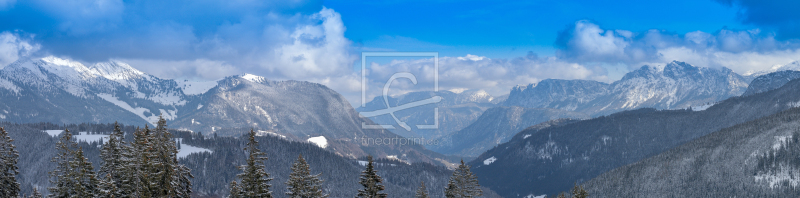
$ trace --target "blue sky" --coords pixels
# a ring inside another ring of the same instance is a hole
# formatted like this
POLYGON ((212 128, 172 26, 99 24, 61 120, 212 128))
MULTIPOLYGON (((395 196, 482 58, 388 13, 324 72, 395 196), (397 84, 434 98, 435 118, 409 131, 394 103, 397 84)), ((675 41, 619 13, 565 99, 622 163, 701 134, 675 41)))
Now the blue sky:
POLYGON ((344 35, 366 50, 380 49, 406 51, 421 50, 435 50, 446 56, 462 56, 466 54, 478 54, 493 58, 511 58, 526 55, 529 50, 538 54, 552 56, 555 51, 554 44, 559 33, 575 22, 581 20, 590 20, 606 28, 639 31, 658 29, 681 33, 696 31, 713 32, 726 27, 730 29, 747 29, 753 26, 740 23, 736 16, 738 9, 712 1, 531 1, 385 1, 324 1, 325 6, 333 9, 342 14, 342 19, 349 29, 344 35))
MULTIPOLYGON (((296 0, 286 1, 226 0, 125 1, 121 0, 0 0, 0 67, 28 57, 58 56, 90 64, 113 59, 125 62, 138 69, 159 77, 196 80, 211 80, 247 72, 278 80, 292 79, 321 83, 341 93, 353 103, 359 103, 361 90, 360 51, 435 51, 440 53, 439 83, 442 89, 461 89, 484 90, 493 95, 507 94, 513 86, 534 83, 549 78, 594 80, 611 83, 627 72, 645 65, 659 66, 677 60, 703 67, 716 68, 727 67, 741 74, 774 68, 800 59, 800 11, 800 1, 715 0, 679 1, 448 1, 390 1, 296 0)), ((430 59, 369 59, 367 87, 382 87, 384 79, 397 72, 415 72, 423 85, 433 80, 430 59)), ((400 92, 421 90, 406 82, 396 85, 400 92)), ((375 95, 377 89, 370 89, 370 95, 375 95)))

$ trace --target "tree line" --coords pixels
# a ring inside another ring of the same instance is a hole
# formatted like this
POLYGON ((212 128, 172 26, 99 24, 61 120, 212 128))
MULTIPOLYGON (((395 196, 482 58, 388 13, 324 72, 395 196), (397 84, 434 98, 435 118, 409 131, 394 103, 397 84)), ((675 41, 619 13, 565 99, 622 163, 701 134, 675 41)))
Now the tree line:
MULTIPOLYGON (((131 141, 125 141, 124 133, 116 122, 113 131, 102 145, 100 152, 101 165, 96 173, 71 132, 65 129, 55 144, 58 153, 51 160, 57 166, 49 173, 51 186, 47 188, 50 193, 47 197, 190 197, 192 193, 191 170, 179 162, 177 156, 179 147, 172 135, 167 129, 166 121, 161 117, 154 129, 146 126, 142 129, 136 128, 131 141)), ((245 164, 238 167, 242 172, 230 184, 230 197, 272 197, 271 179, 264 166, 265 154, 258 149, 255 132, 251 130, 244 150, 248 156, 245 164)), ((27 196, 20 194, 20 184, 15 180, 19 169, 16 165, 19 155, 6 131, 0 127, 0 174, 0 197, 44 197, 36 187, 32 194, 27 196)), ((286 197, 328 197, 321 184, 325 181, 319 178, 320 174, 312 174, 304 158, 301 154, 292 165, 290 178, 285 183, 287 187, 286 197)), ((445 190, 446 197, 476 197, 482 195, 477 178, 462 161, 461 165, 454 171, 445 190)), ((362 186, 358 191, 356 197, 385 197, 383 179, 377 174, 372 157, 368 156, 368 160, 358 182, 362 186)), ((415 197, 429 197, 424 183, 421 183, 415 197)))

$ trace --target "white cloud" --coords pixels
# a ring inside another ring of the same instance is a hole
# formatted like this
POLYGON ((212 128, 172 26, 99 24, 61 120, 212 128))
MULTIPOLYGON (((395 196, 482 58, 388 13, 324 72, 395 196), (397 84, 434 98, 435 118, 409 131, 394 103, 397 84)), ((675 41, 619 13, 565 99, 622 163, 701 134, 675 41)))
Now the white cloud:
POLYGON ((660 30, 649 30, 641 32, 633 32, 626 30, 606 30, 588 21, 577 21, 574 26, 559 35, 558 49, 557 56, 563 60, 582 64, 597 63, 616 64, 623 63, 630 69, 635 69, 646 64, 662 64, 676 60, 682 61, 695 65, 707 67, 728 67, 739 73, 768 69, 775 65, 787 64, 800 59, 800 42, 795 40, 783 41, 776 40, 773 34, 763 32, 759 29, 745 30, 740 31, 723 29, 713 33, 698 31, 690 32, 682 35, 660 30))
POLYGON ((291 43, 280 46, 274 50, 276 60, 266 60, 259 66, 280 72, 284 76, 293 79, 303 79, 334 76, 352 72, 350 65, 355 61, 356 57, 352 56, 348 53, 351 42, 344 37, 345 28, 340 15, 331 9, 324 8, 318 13, 313 15, 312 19, 322 20, 322 24, 315 24, 300 26, 290 34, 291 43))
POLYGON ((2 32, 0 35, 0 69, 22 57, 27 56, 34 52, 38 51, 40 49, 40 45, 24 39, 19 37, 19 35, 8 32, 2 32))
MULTIPOLYGON (((588 66, 562 61, 555 57, 548 57, 540 58, 531 53, 527 56, 510 59, 492 59, 475 55, 467 55, 463 57, 439 57, 439 90, 484 90, 495 97, 508 93, 514 85, 533 83, 549 78, 564 79, 587 79, 603 81, 608 81, 604 68, 588 66)), ((434 76, 433 58, 427 59, 395 60, 385 64, 371 63, 368 72, 368 101, 380 94, 386 81, 394 74, 400 72, 409 72, 416 76, 418 82, 416 86, 407 80, 396 80, 391 87, 392 95, 400 94, 413 91, 432 91, 434 76)), ((357 97, 356 104, 361 99, 357 97)))

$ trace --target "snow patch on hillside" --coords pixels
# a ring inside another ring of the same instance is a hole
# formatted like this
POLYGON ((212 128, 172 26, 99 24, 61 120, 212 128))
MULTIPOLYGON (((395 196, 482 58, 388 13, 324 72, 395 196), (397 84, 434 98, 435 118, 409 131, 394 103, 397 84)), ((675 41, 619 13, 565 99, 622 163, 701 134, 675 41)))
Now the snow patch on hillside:
POLYGON ((787 103, 787 106, 792 107, 800 107, 800 101, 796 101, 798 102, 791 102, 787 103))
POLYGON ((776 172, 770 173, 761 173, 754 176, 755 181, 765 183, 769 188, 773 188, 778 187, 786 183, 793 187, 797 187, 800 182, 800 173, 796 169, 790 168, 784 166, 780 166, 776 172))
POLYGON ((706 104, 698 106, 692 106, 691 109, 693 111, 703 111, 716 104, 711 103, 713 104, 706 104))
POLYGON ((0 78, 0 88, 2 88, 13 91, 14 92, 17 94, 19 94, 19 91, 22 90, 22 89, 15 85, 14 84, 14 83, 9 81, 5 79, 0 78))
POLYGON ((546 193, 545 195, 541 195, 537 196, 533 194, 530 194, 524 197, 525 198, 546 198, 546 193))
MULTIPOLYGON (((272 131, 263 130, 260 130, 256 131, 256 136, 268 136, 266 135, 278 137, 285 139, 287 139, 288 138, 284 135, 279 134, 272 131)), ((321 135, 320 137, 322 137, 321 135)))
POLYGON ((327 139, 323 136, 320 136, 316 137, 312 137, 307 140, 307 141, 315 144, 321 148, 326 148, 328 145, 327 139))
POLYGON ((530 137, 531 136, 533 136, 531 134, 527 134, 523 136, 523 139, 526 139, 530 137))
MULTIPOLYGON (((148 109, 139 107, 133 107, 125 102, 118 99, 110 94, 97 94, 97 96, 130 112, 146 120, 150 123, 156 123, 158 120, 158 115, 146 116, 145 117, 144 112, 151 112, 148 109)), ((166 115, 173 117, 173 118, 177 116, 177 112, 175 110, 173 114, 166 115)), ((165 116, 165 119, 170 119, 165 116)))
POLYGON ((489 158, 488 158, 483 161, 484 165, 489 165, 496 161, 497 159, 493 156, 489 158))
POLYGON ((185 80, 181 81, 177 80, 175 81, 179 84, 177 85, 182 89, 184 94, 189 95, 198 95, 203 94, 210 90, 218 85, 218 82, 216 81, 198 82, 185 80))

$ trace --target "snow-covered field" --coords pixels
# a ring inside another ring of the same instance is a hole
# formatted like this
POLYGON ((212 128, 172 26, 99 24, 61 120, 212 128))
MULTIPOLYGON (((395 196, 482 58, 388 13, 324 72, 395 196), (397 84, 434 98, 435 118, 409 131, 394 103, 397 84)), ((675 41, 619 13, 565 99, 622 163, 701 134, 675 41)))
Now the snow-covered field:
POLYGON ((200 153, 205 152, 212 153, 214 152, 210 150, 205 148, 197 147, 185 144, 182 143, 182 138, 176 138, 176 142, 180 143, 180 148, 178 154, 177 152, 177 157, 180 158, 184 158, 191 154, 196 153, 200 153))
POLYGON ((44 132, 53 137, 56 137, 57 136, 65 130, 44 130, 44 132))
POLYGON ((95 134, 88 134, 88 132, 80 132, 79 135, 75 135, 74 138, 79 142, 85 142, 89 143, 98 142, 98 144, 102 138, 103 142, 107 141, 109 136, 110 135, 95 134))

